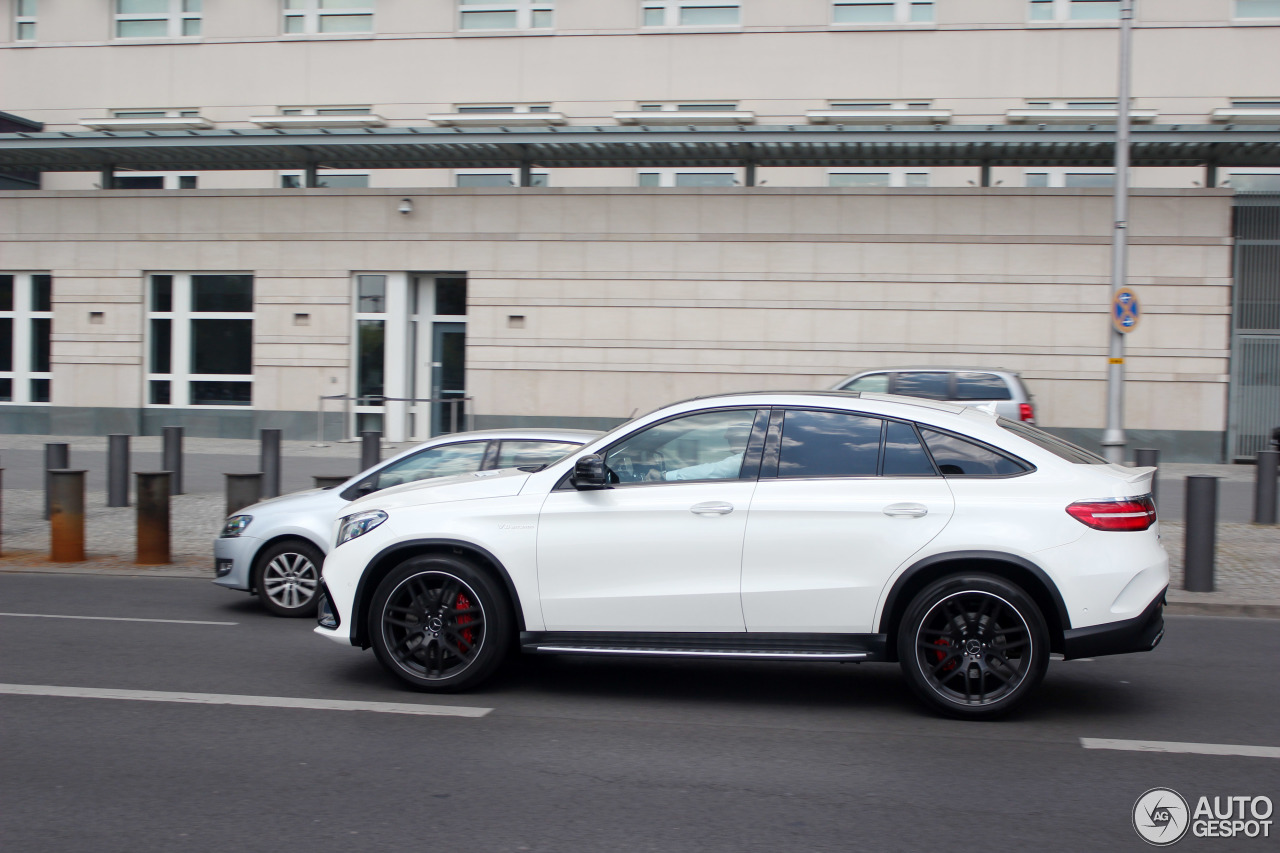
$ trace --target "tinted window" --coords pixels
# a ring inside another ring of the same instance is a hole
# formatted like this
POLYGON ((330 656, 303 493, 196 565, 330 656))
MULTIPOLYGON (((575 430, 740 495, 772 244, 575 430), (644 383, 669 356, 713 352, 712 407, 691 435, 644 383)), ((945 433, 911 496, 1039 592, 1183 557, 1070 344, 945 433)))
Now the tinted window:
POLYGON ((380 471, 377 476, 376 487, 380 489, 395 485, 431 478, 471 472, 479 470, 487 444, 484 440, 442 446, 429 449, 395 462, 380 471))
POLYGON ((877 393, 887 393, 889 386, 889 375, 881 373, 863 376, 844 386, 844 390, 877 393))
POLYGON ((880 419, 837 412, 807 411, 787 411, 783 424, 778 477, 840 477, 876 475, 880 444, 882 423, 880 419))
POLYGON ((1035 444, 1041 448, 1069 462, 1085 464, 1107 464, 1107 460, 1100 456, 1030 425, 1004 418, 999 418, 998 422, 1003 428, 1035 444))
POLYGON ((908 424, 890 421, 887 426, 882 472, 883 476, 934 476, 936 472, 923 447, 913 427, 908 424))
POLYGON ((662 422, 617 444, 606 453, 606 464, 616 482, 628 482, 724 479, 739 478, 747 444, 755 416, 755 409, 700 413, 662 422))
POLYGON ((901 395, 940 400, 949 399, 949 384, 950 374, 942 372, 904 372, 896 374, 892 393, 901 395))
POLYGON ((1012 395, 1007 384, 1003 378, 994 374, 971 372, 956 373, 956 387, 954 400, 1012 400, 1012 395))
POLYGON ((545 441, 524 440, 520 441, 502 441, 496 465, 497 468, 502 468, 543 465, 554 461, 580 446, 578 443, 545 441))
POLYGON ((988 448, 954 436, 922 428, 921 432, 938 467, 944 477, 981 477, 1013 475, 1026 472, 1026 466, 988 448))

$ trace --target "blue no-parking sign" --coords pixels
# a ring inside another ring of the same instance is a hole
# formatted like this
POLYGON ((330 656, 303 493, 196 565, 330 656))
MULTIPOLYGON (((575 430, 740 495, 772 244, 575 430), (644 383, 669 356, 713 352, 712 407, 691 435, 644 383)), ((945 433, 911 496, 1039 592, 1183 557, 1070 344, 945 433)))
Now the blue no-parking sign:
POLYGON ((1113 297, 1112 313, 1113 325, 1116 330, 1122 333, 1127 333, 1136 329, 1140 316, 1139 300, 1135 292, 1131 289, 1126 287, 1116 291, 1113 297))

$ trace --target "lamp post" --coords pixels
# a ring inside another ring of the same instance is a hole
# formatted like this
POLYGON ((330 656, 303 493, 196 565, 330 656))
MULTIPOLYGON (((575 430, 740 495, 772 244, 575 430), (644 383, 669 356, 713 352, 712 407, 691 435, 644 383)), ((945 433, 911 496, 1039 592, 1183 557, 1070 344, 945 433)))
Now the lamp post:
MULTIPOLYGON (((1115 151, 1114 212, 1112 263, 1111 278, 1113 302, 1117 293, 1127 284, 1127 234, 1130 145, 1130 82, 1133 0, 1120 0, 1120 52, 1115 151)), ((1126 441, 1123 425, 1124 381, 1124 333, 1113 323, 1109 323, 1109 353, 1107 379, 1107 418, 1102 444, 1107 461, 1123 464, 1126 441)))

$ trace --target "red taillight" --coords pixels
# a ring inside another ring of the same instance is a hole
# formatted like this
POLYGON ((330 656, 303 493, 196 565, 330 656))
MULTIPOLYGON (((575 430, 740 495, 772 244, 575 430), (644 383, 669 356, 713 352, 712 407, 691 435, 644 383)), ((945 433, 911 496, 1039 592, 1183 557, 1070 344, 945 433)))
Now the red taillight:
POLYGON ((1156 520, 1156 508, 1149 494, 1140 497, 1115 500, 1081 501, 1069 505, 1065 510, 1072 516, 1090 528, 1107 531, 1140 531, 1148 529, 1156 520))
POLYGON ((1020 421, 1034 423, 1034 413, 1033 406, 1028 403, 1019 404, 1019 417, 1020 421))

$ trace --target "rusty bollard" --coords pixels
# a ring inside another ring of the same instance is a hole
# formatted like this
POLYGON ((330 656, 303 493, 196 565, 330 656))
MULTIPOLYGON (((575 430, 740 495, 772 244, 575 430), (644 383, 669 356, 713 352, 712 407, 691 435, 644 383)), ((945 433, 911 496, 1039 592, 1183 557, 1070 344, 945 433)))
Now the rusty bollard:
POLYGON ((85 470, 54 469, 48 472, 49 480, 50 532, 51 538, 50 559, 54 562, 79 562, 85 560, 85 525, 84 512, 85 470))
POLYGON ((263 475, 259 473, 226 473, 226 515, 230 516, 247 506, 257 503, 260 499, 263 475))
POLYGON ((137 517, 137 550, 136 563, 144 565, 166 564, 171 562, 170 545, 170 472, 137 472, 136 477, 137 517))

